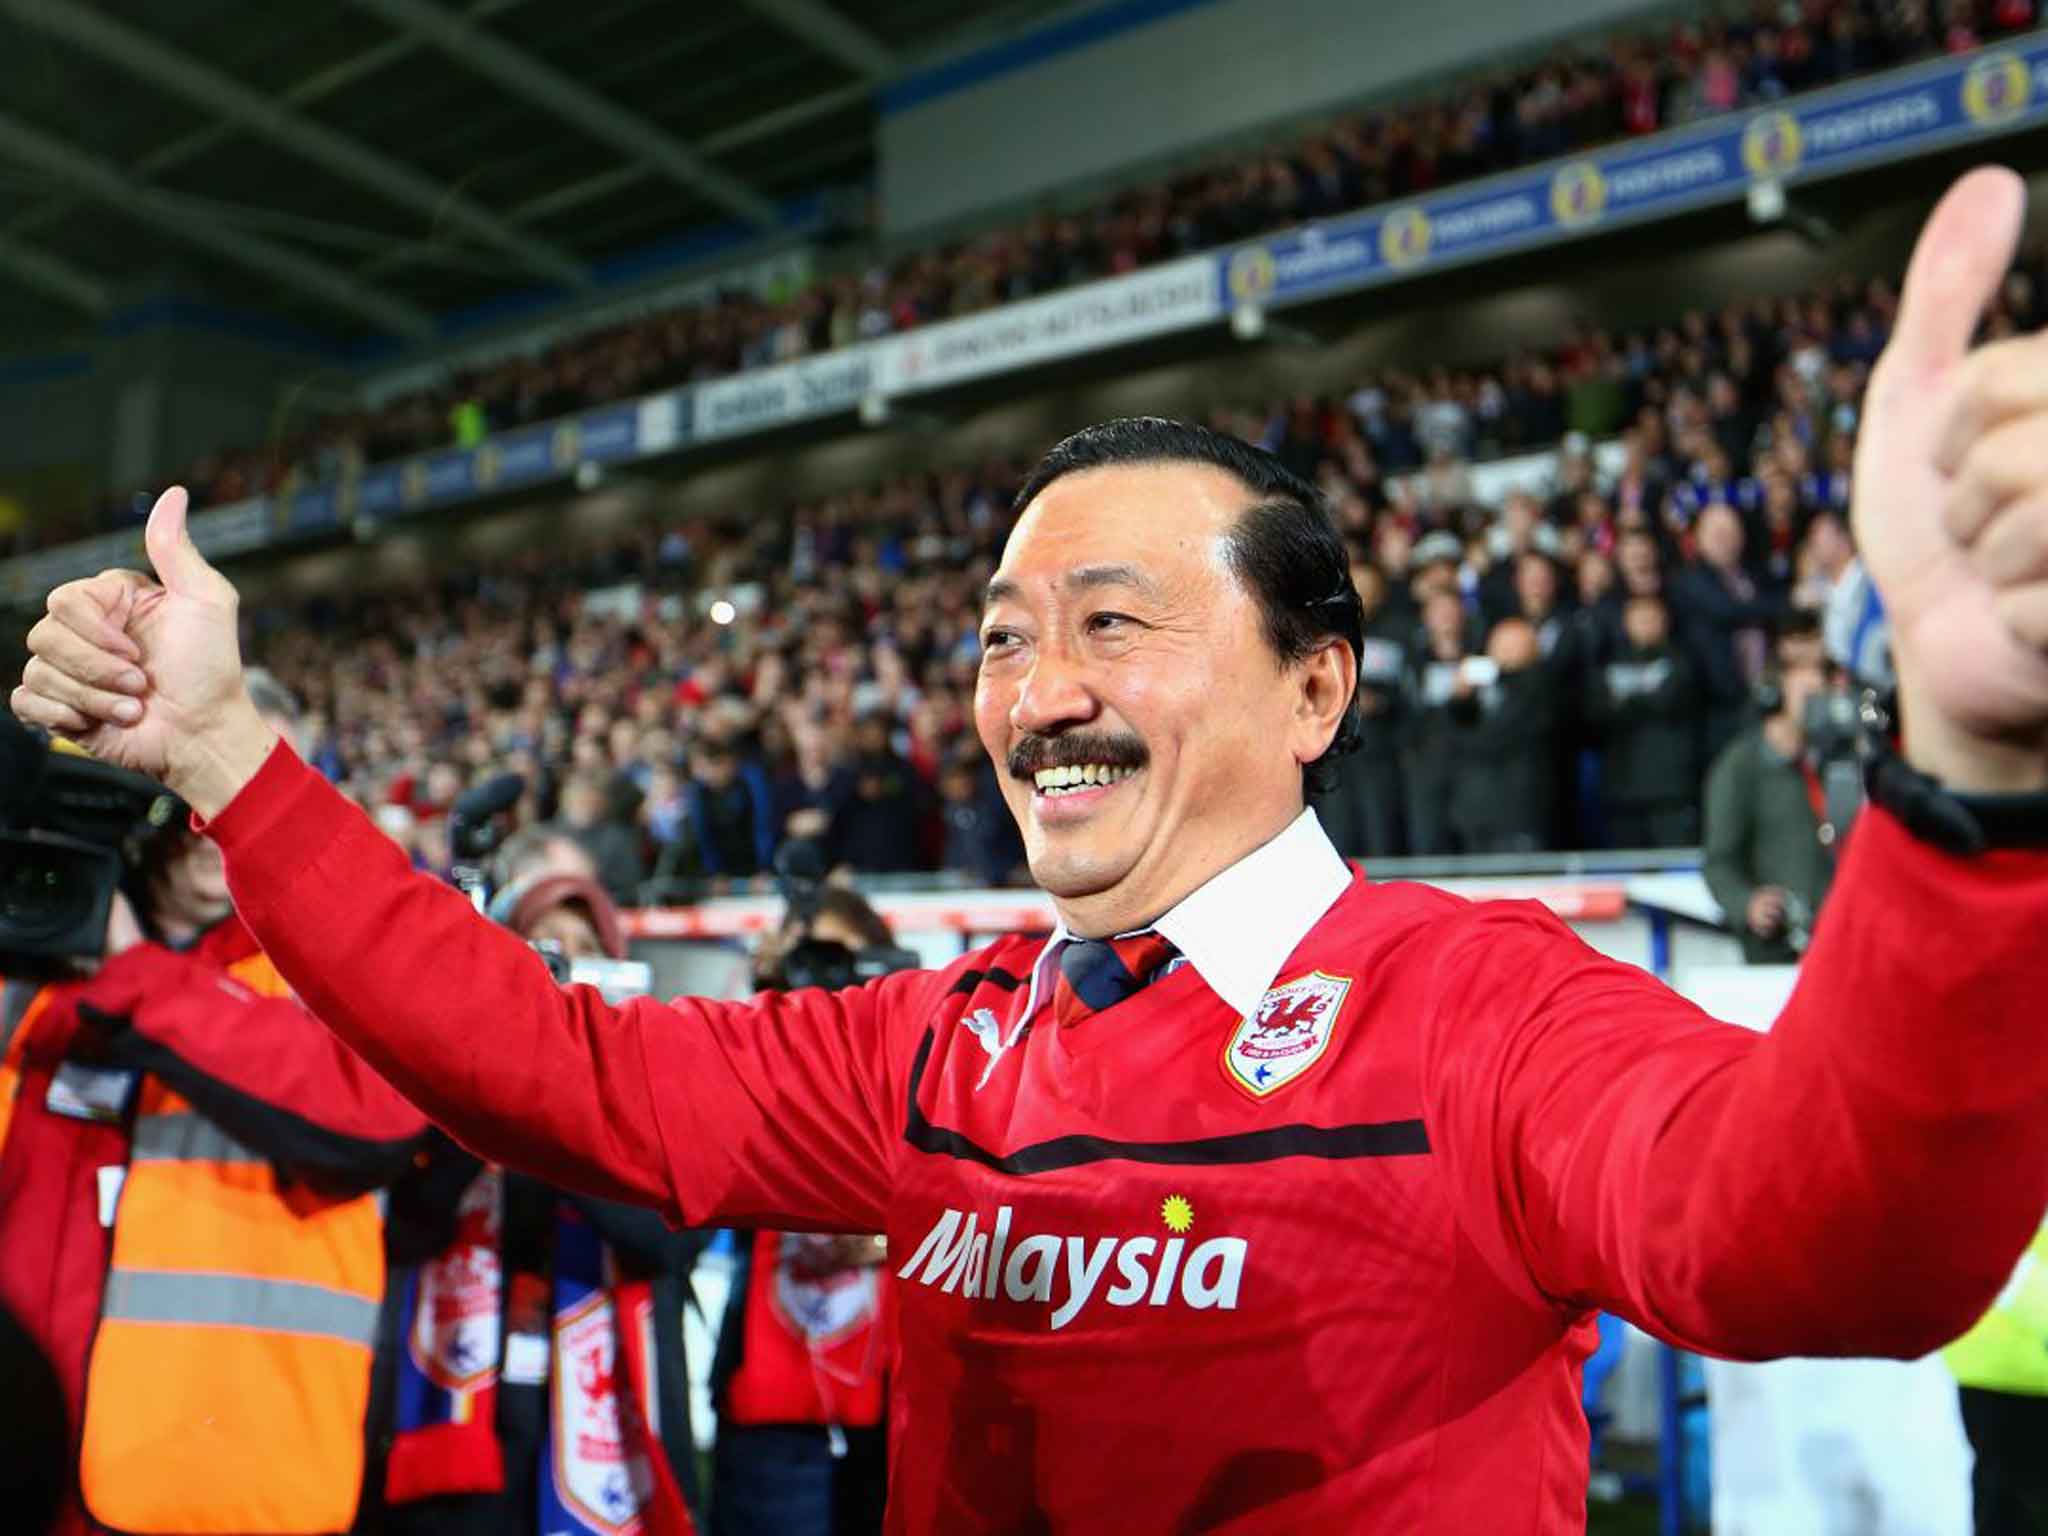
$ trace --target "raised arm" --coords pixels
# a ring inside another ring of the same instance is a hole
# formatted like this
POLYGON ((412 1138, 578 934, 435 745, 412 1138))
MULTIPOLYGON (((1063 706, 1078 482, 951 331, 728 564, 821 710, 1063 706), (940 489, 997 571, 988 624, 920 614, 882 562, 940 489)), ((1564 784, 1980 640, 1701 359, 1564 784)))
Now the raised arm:
POLYGON ((2048 979, 2048 855, 1997 854, 1959 861, 1909 837, 1884 811, 1862 814, 1793 999, 1767 1036, 1715 1022, 1642 971, 1598 956, 1540 908, 1483 906, 1464 914, 1437 962, 1429 1088, 1432 1140, 1452 1172, 1467 1230, 1499 1272, 1567 1307, 1604 1307, 1686 1347, 1750 1359, 1788 1354, 1919 1355, 1963 1331, 1997 1292, 2048 1206, 2048 1063, 2040 999, 2048 979))
POLYGON ((476 915, 458 892, 413 871, 398 848, 280 743, 253 779, 205 829, 222 845, 238 913, 316 1015, 429 1116, 476 1153, 578 1191, 661 1208, 684 1223, 760 1220, 835 1230, 871 1230, 879 1224, 888 1180, 889 1016, 922 994, 917 975, 843 993, 803 992, 742 1004, 642 999, 614 1009, 591 987, 557 987, 537 953, 508 931, 476 915))

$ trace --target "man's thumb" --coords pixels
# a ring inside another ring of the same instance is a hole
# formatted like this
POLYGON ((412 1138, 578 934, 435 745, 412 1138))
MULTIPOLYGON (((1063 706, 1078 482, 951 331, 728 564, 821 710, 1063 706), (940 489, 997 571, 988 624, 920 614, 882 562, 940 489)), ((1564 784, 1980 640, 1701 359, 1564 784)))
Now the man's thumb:
POLYGON ((226 582, 205 559, 192 540, 187 526, 188 494, 182 487, 174 486, 162 493, 151 510, 145 532, 145 548, 158 576, 168 591, 188 595, 212 596, 226 582))
POLYGON ((1950 187, 1921 231, 1908 266, 1889 349, 1897 365, 1917 374, 1936 371, 1962 359, 1980 320, 1996 295, 2016 253, 2025 207, 2025 183, 2013 170, 1988 165, 1969 172, 1950 187))

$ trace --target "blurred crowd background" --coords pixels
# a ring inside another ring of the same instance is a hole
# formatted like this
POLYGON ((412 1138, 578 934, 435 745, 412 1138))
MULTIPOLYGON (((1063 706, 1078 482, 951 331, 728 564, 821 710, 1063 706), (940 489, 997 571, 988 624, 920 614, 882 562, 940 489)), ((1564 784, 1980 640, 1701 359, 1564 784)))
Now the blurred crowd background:
MULTIPOLYGON (((1270 449, 1330 497, 1367 607, 1366 742, 1323 812, 1345 852, 1377 856, 1695 844, 1706 767, 1750 718, 1779 633, 1805 613, 1821 628, 1859 581, 1847 517, 1861 390, 1890 325, 1895 287, 1878 278, 1736 305, 1623 336, 1587 329, 1489 369, 1391 368, 1338 393, 1215 408, 1210 423, 1270 449), (1490 496, 1477 487, 1490 462, 1540 448, 1537 474, 1490 496)), ((971 723, 980 595, 1008 530, 1023 456, 899 479, 735 527, 706 519, 657 522, 583 563, 541 548, 502 564, 444 571, 429 588, 354 593, 252 612, 256 652, 309 703, 315 760, 431 867, 446 868, 445 812, 462 789, 503 770, 528 776, 527 821, 560 823, 589 844, 622 901, 758 883, 787 835, 822 838, 835 864, 863 873, 946 870, 981 883, 1020 880, 1019 847, 971 723)), ((2041 324, 2042 252, 2028 252, 1989 326, 2001 333, 2041 324)), ((1855 635, 1830 637, 1845 684, 1855 635)))

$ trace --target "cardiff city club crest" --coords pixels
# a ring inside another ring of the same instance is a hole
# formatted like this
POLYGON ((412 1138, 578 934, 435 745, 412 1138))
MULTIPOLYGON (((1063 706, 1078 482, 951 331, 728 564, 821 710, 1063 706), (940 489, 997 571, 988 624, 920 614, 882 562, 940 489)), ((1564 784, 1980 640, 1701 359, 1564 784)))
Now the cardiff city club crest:
POLYGON ((477 1385, 498 1369, 500 1356, 500 1174, 488 1167, 470 1182, 458 1203, 455 1238, 443 1253, 419 1268, 418 1299, 408 1344, 415 1365, 433 1383, 457 1393, 477 1385))
MULTIPOLYGON (((596 1291, 555 1319, 555 1351, 550 1369, 554 1406, 556 1491, 566 1510, 599 1536, 631 1536, 642 1528, 639 1516, 652 1497, 655 1479, 643 1447, 629 1443, 622 1414, 633 1410, 620 1400, 630 1390, 624 1361, 619 1357, 613 1306, 608 1292, 596 1291)), ((651 1328, 651 1316, 640 1319, 643 1328, 651 1328)))
POLYGON ((1260 1099, 1299 1078, 1326 1053, 1352 979, 1317 971, 1268 990, 1253 1014, 1241 1020, 1226 1044, 1222 1064, 1226 1075, 1240 1088, 1260 1099))
POLYGON ((869 1324, 877 1314, 879 1289, 874 1267, 835 1267, 819 1259, 821 1248, 828 1249, 833 1239, 819 1239, 806 1234, 783 1234, 774 1279, 773 1300, 791 1331, 805 1340, 813 1351, 827 1348, 869 1324))

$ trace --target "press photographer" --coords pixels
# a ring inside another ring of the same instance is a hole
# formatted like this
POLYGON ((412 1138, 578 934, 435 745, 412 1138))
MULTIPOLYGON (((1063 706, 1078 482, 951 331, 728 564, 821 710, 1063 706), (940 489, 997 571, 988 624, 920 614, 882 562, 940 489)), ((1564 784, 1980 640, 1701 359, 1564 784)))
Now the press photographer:
POLYGON ((1855 766, 1856 738, 1853 698, 1830 676, 1815 619, 1795 613, 1780 624, 1771 667, 1755 694, 1760 719, 1730 742, 1709 770, 1705 796, 1704 876, 1729 925, 1740 935, 1746 959, 1753 964, 1790 964, 1803 954, 1834 873, 1836 847, 1862 796, 1855 766))
POLYGON ((817 843, 791 838, 778 851, 774 863, 777 886, 786 906, 780 931, 764 937, 754 956, 754 979, 757 990, 791 990, 808 987, 839 989, 918 966, 917 955, 896 945, 887 923, 857 891, 827 883, 824 851, 817 843))
MULTIPOLYGON (((16 1314, 57 1367, 70 1417, 68 1469, 76 1469, 55 1529, 344 1530, 354 1514, 362 1477, 375 1319, 382 1299, 383 1232, 374 1190, 406 1168, 424 1120, 300 1006, 232 911, 217 847, 190 832, 185 809, 146 781, 81 760, 54 757, 8 721, 7 762, 31 770, 8 781, 31 789, 8 813, 16 828, 0 949, 14 973, 0 1006, 0 1304, 16 1314)), ((289 737, 296 709, 281 687, 256 674, 251 691, 271 728, 289 737)))
MULTIPOLYGON (((764 1230, 735 1233, 739 1256, 711 1378, 720 1420, 714 1467, 713 1529, 717 1536, 859 1536, 879 1532, 886 1490, 886 1373, 893 1346, 891 1282, 880 1237, 803 1234, 764 1230)), ((848 985, 915 964, 914 956, 896 947, 887 923, 858 892, 822 883, 823 856, 813 845, 792 842, 777 856, 777 876, 788 908, 784 922, 757 950, 755 981, 762 990, 848 985)))

